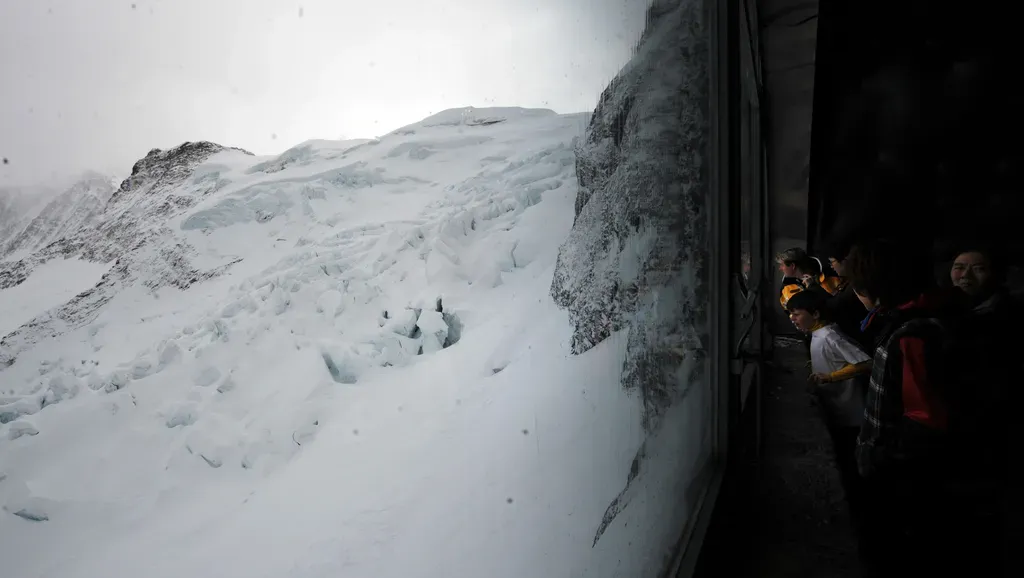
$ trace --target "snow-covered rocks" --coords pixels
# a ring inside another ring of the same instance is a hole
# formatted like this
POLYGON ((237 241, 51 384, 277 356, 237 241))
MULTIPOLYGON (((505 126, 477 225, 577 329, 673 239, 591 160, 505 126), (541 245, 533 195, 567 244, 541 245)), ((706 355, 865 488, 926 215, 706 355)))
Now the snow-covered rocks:
POLYGON ((193 401, 182 401, 169 404, 158 413, 164 418, 164 423, 167 428, 185 427, 194 424, 199 416, 199 407, 197 403, 193 401))
POLYGON ((318 298, 316 304, 317 311, 329 319, 334 319, 338 314, 342 304, 343 298, 343 294, 339 291, 335 289, 330 289, 321 294, 318 298))
POLYGON ((585 137, 576 144, 578 185, 573 230, 561 247, 550 293, 558 304, 567 309, 574 325, 573 350, 582 354, 623 328, 629 328, 630 342, 623 384, 629 389, 639 389, 645 401, 645 422, 654 427, 657 418, 682 395, 691 380, 678 375, 697 366, 705 351, 697 336, 705 334, 706 222, 704 207, 708 193, 703 156, 698 152, 707 150, 707 121, 704 116, 708 88, 706 44, 696 23, 702 21, 697 2, 662 3, 650 7, 650 24, 632 65, 625 67, 602 94, 585 137))
POLYGON ((8 428, 8 438, 11 440, 15 440, 23 436, 33 436, 38 434, 39 430, 32 424, 28 422, 19 420, 11 423, 8 428))
POLYGON ((220 369, 214 366, 204 366, 195 374, 194 381, 195 385, 199 387, 207 387, 216 383, 222 376, 220 369))
POLYGON ((423 353, 426 354, 437 352, 444 348, 448 335, 448 326, 444 321, 441 313, 436 311, 422 311, 419 316, 417 323, 421 333, 423 353))
POLYGON ((360 370, 369 365, 358 358, 354 351, 344 344, 329 341, 321 344, 320 351, 324 365, 331 378, 338 384, 354 384, 358 382, 360 370))
POLYGON ((36 414, 43 406, 43 396, 36 394, 28 394, 17 398, 9 399, 4 403, 0 403, 0 424, 12 422, 22 416, 36 414))
POLYGON ((182 359, 183 353, 180 346, 175 341, 167 341, 158 348, 158 362, 160 369, 178 362, 182 359))
POLYGON ((49 516, 47 512, 48 501, 33 494, 23 479, 12 479, 8 476, 0 479, 0 508, 5 512, 29 522, 45 522, 49 520, 49 516))
POLYGON ((79 393, 80 385, 79 380, 72 375, 68 375, 65 373, 56 373, 49 377, 46 390, 44 396, 44 405, 51 405, 72 397, 79 393))

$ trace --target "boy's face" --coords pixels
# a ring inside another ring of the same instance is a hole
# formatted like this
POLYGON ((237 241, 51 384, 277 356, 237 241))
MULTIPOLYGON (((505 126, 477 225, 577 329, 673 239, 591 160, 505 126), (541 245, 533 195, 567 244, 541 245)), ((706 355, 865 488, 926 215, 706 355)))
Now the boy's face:
POLYGON ((784 277, 797 277, 797 271, 796 264, 792 262, 788 263, 784 261, 777 261, 779 267, 779 271, 781 271, 784 277))
POLYGON ((805 310, 799 309, 792 309, 789 313, 790 320, 798 330, 804 333, 809 333, 818 321, 820 316, 818 313, 811 313, 805 310))

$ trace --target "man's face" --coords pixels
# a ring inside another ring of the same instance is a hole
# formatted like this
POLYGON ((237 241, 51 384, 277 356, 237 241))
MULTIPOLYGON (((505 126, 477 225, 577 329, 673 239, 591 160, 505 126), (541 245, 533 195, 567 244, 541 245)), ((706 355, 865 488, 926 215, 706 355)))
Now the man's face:
POLYGON ((957 256, 951 269, 951 279, 953 284, 969 295, 974 296, 984 295, 991 290, 992 278, 990 264, 984 254, 977 252, 966 252, 957 256))
POLYGON ((840 277, 844 277, 843 266, 843 261, 838 259, 834 257, 830 257, 829 261, 832 268, 840 277))
POLYGON ((779 269, 785 277, 797 277, 797 269, 795 263, 787 263, 784 261, 778 261, 779 269))
POLYGON ((809 333, 817 322, 819 318, 819 314, 813 314, 805 310, 799 309, 794 309, 789 311, 789 317, 794 326, 800 331, 804 333, 809 333))

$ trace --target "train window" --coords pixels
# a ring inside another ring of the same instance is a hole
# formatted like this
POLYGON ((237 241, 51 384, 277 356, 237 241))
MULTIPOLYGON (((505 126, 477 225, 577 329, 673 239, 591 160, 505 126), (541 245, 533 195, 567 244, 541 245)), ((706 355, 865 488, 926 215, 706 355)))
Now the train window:
POLYGON ((737 268, 734 277, 745 304, 741 314, 737 347, 741 350, 752 348, 751 323, 755 323, 750 308, 759 276, 754 274, 755 267, 761 267, 761 259, 754 256, 761 244, 761 205, 763 157, 760 136, 760 112, 758 102, 758 76, 756 60, 756 42, 746 25, 748 5, 745 1, 740 3, 739 50, 739 78, 737 100, 734 104, 737 121, 737 157, 734 218, 735 230, 734 236, 736 253, 733 258, 737 268))
POLYGON ((751 255, 750 253, 752 227, 751 214, 751 197, 755 192, 754 184, 759 165, 755 142, 752 137, 751 125, 757 119, 745 95, 739 104, 740 112, 740 133, 738 157, 739 163, 737 227, 738 247, 737 263, 738 279, 744 295, 749 291, 750 281, 751 255))
POLYGON ((747 143, 748 163, 745 167, 745 177, 744 186, 741 196, 740 208, 742 261, 744 265, 743 270, 743 278, 745 285, 749 287, 751 283, 751 247, 761 229, 757 221, 759 214, 757 210, 760 205, 759 201, 761 197, 763 168, 762 161, 763 157, 760 138, 759 109, 756 102, 756 94, 749 99, 744 101, 744 106, 748 112, 747 117, 748 121, 743 130, 748 134, 747 143))

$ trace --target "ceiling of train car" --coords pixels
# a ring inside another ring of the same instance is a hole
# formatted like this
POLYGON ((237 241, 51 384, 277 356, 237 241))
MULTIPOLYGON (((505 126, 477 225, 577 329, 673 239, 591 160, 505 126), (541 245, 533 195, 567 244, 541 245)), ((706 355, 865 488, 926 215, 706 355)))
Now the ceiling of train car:
MULTIPOLYGON (((817 29, 817 0, 759 0, 757 6, 759 21, 758 26, 761 45, 764 92, 761 108, 766 130, 768 207, 773 254, 794 246, 804 246, 807 241, 807 209, 812 107, 815 67, 815 48, 817 29)), ((784 333, 793 330, 783 309, 772 307, 774 330, 784 333)), ((781 275, 770 262, 777 283, 781 282, 781 275)))
POLYGON ((978 11, 939 11, 922 2, 822 0, 820 10, 808 215, 814 242, 863 234, 913 237, 935 247, 958 240, 1007 234, 1024 211, 1019 192, 1023 157, 1020 94, 1010 88, 1017 78, 1010 64, 1014 54, 1011 26, 1013 21, 1002 4, 993 3, 978 11))
POLYGON ((768 185, 771 197, 770 218, 774 237, 779 250, 798 244, 804 244, 807 233, 807 201, 814 74, 814 59, 817 23, 817 0, 760 0, 758 4, 760 36, 763 52, 764 88, 767 96, 761 110, 767 121, 768 185))

